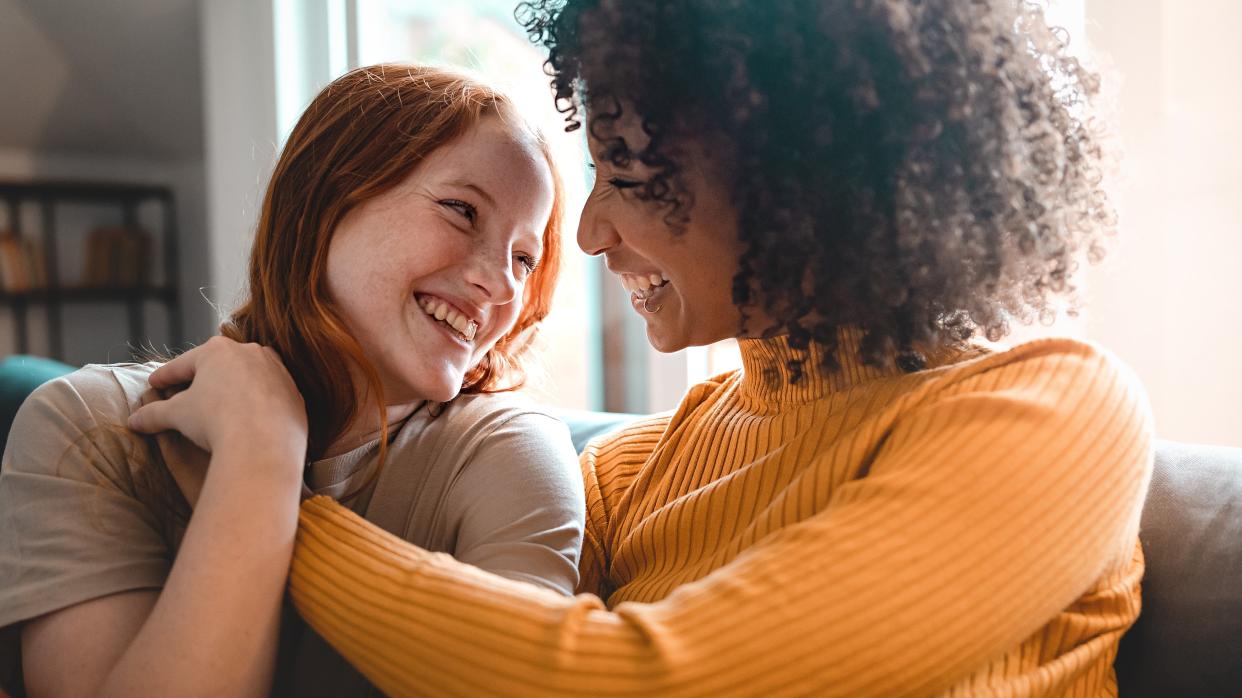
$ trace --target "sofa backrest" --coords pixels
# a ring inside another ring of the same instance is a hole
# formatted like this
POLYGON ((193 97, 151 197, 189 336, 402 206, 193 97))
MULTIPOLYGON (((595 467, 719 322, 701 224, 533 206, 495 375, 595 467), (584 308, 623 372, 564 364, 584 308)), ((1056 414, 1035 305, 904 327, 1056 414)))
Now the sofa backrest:
POLYGON ((1143 509, 1140 534, 1146 563, 1141 617, 1123 638, 1116 664, 1121 697, 1174 696, 1242 696, 1242 449, 1158 441, 1152 483, 1143 509))
POLYGON ((52 379, 73 371, 73 367, 53 360, 35 356, 13 355, 4 358, 0 363, 0 453, 6 444, 9 430, 19 408, 27 396, 43 383, 52 379))

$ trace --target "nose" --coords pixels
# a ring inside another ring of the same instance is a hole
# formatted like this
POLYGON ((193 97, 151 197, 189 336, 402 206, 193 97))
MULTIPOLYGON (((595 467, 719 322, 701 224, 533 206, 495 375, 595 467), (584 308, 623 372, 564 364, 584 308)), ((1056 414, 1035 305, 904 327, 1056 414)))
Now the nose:
POLYGON ((511 255, 508 249, 495 249, 490 246, 486 248, 480 246, 475 251, 466 267, 465 280, 478 291, 483 300, 487 303, 497 305, 507 304, 516 298, 520 285, 514 275, 511 255))
POLYGON ((615 227, 598 204, 589 197, 583 208, 580 218, 577 233, 577 242, 581 250, 591 256, 602 254, 618 244, 620 240, 615 227))

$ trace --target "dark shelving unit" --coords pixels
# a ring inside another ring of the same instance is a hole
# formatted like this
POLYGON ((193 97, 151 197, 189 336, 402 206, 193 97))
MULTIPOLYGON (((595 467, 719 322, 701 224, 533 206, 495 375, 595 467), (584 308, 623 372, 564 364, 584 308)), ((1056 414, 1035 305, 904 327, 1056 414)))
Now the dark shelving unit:
POLYGON ((7 204, 9 230, 22 235, 20 212, 23 206, 34 204, 40 209, 41 240, 47 275, 46 286, 18 291, 0 291, 0 307, 10 308, 18 353, 28 353, 30 345, 29 313, 39 307, 46 312, 49 354, 56 359, 64 360, 62 308, 70 304, 122 304, 126 308, 129 340, 134 348, 147 341, 144 312, 145 304, 150 301, 161 303, 167 312, 169 336, 173 347, 182 344, 182 317, 177 291, 179 280, 175 204, 172 190, 165 186, 81 181, 0 181, 0 200, 7 204), (161 227, 163 279, 161 285, 115 286, 65 286, 61 284, 57 250, 57 206, 68 203, 100 204, 119 207, 124 227, 138 229, 138 207, 151 202, 158 203, 162 213, 161 227))

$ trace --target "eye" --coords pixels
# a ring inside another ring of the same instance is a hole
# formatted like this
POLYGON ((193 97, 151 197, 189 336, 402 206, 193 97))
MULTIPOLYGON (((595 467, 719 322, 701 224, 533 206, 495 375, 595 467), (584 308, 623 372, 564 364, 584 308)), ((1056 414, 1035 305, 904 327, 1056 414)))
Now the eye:
POLYGON ((608 180, 608 183, 616 189, 620 190, 631 189, 643 186, 643 182, 632 180, 628 180, 617 177, 613 177, 608 180))
POLYGON ((454 199, 444 199, 437 203, 452 209, 458 213, 469 222, 472 224, 477 220, 477 210, 475 206, 466 202, 454 199))
POLYGON ((514 258, 521 266, 526 277, 533 273, 539 266, 540 259, 528 254, 521 253, 514 256, 514 258))
MULTIPOLYGON (((620 190, 633 189, 643 186, 645 182, 637 180, 632 180, 614 176, 605 181, 615 189, 620 190)), ((596 167, 593 163, 588 165, 591 175, 592 182, 594 182, 596 173, 596 167)))

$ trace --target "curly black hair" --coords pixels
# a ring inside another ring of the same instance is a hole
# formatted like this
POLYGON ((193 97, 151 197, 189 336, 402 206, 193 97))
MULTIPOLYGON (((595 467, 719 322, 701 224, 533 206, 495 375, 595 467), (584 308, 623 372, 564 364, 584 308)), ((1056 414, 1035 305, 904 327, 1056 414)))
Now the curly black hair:
POLYGON ((590 115, 590 131, 605 147, 597 156, 621 166, 636 158, 656 173, 640 189, 640 197, 665 208, 675 230, 692 215, 693 195, 682 181, 688 141, 726 143, 729 166, 721 169, 736 203, 740 239, 745 248, 733 286, 733 301, 741 310, 759 308, 779 323, 770 334, 788 333, 794 348, 822 344, 826 363, 833 366, 839 327, 852 324, 864 329, 862 359, 876 365, 893 356, 906 371, 924 365, 922 350, 965 341, 979 332, 994 341, 1009 333, 1011 318, 1026 323, 1055 317, 1058 297, 1074 298, 1071 278, 1083 252, 1093 262, 1102 255, 1101 239, 1116 230, 1116 214, 1102 185, 1107 135, 1091 111, 1101 83, 1068 51, 1065 30, 1049 28, 1038 4, 1003 0, 534 0, 519 5, 517 19, 549 53, 545 66, 569 131, 578 128, 583 107, 590 115), (615 133, 625 103, 651 140, 636 153, 615 133))

